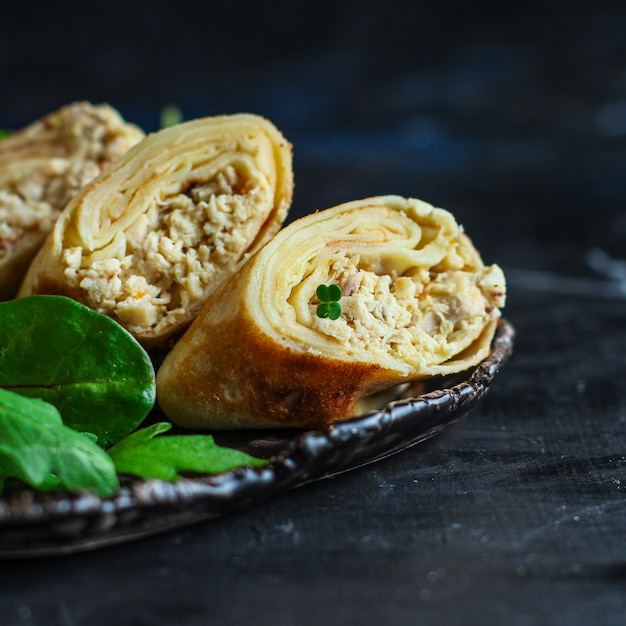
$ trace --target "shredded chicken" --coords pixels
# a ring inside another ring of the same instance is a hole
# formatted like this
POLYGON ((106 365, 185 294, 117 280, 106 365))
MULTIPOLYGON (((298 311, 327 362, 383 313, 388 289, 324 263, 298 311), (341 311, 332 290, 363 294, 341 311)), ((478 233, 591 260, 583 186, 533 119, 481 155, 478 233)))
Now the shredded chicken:
POLYGON ((85 103, 70 105, 0 142, 0 261, 9 254, 27 233, 48 234, 61 211, 78 190, 100 174, 103 168, 115 161, 144 135, 139 129, 123 122, 117 113, 108 106, 95 106, 85 103))
POLYGON ((317 303, 314 297, 310 302, 311 318, 314 329, 345 344, 347 354, 358 353, 365 349, 371 354, 384 358, 419 359, 421 354, 442 354, 477 334, 468 332, 474 324, 477 331, 483 327, 485 319, 497 317, 505 299, 505 279, 499 267, 494 265, 476 271, 448 268, 438 272, 415 268, 401 276, 379 273, 362 267, 358 255, 350 258, 338 258, 332 266, 328 280, 342 287, 341 305, 342 315, 337 321, 319 317, 314 313, 317 303))
POLYGON ((229 166, 208 181, 194 185, 154 204, 122 235, 125 252, 120 258, 110 258, 85 264, 82 260, 82 248, 70 247, 63 252, 64 272, 69 285, 83 290, 92 308, 118 319, 133 333, 159 332, 195 306, 199 306, 206 296, 207 287, 241 259, 254 239, 259 217, 257 206, 272 204, 268 189, 229 166))

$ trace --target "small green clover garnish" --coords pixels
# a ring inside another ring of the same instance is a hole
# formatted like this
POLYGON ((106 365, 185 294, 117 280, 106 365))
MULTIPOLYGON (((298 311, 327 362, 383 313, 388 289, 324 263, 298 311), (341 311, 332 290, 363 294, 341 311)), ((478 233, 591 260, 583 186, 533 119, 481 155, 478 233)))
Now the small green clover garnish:
POLYGON ((316 288, 316 295, 320 302, 317 308, 317 313, 318 317, 323 318, 327 317, 332 320, 335 320, 339 318, 341 314, 341 308, 339 301, 342 295, 341 288, 335 284, 328 285, 322 284, 316 288))

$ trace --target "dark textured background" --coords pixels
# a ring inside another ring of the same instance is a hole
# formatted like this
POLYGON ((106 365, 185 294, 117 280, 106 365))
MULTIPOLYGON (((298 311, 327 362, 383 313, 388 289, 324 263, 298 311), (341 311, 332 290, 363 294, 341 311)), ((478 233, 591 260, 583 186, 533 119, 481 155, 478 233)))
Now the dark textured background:
POLYGON ((156 129, 162 105, 176 102, 187 117, 246 111, 267 115, 294 144, 296 189, 292 216, 373 194, 396 193, 419 197, 453 211, 489 262, 500 262, 508 276, 510 294, 506 314, 519 331, 515 353, 484 400, 468 417, 431 442, 352 473, 305 487, 267 504, 227 518, 139 542, 72 557, 0 562, 0 625, 235 625, 488 624, 621 625, 626 623, 626 8, 623 2, 336 2, 294 3, 134 2, 111 0, 80 9, 60 3, 5 5, 0 26, 0 127, 17 127, 74 99, 108 102, 148 131, 156 129))

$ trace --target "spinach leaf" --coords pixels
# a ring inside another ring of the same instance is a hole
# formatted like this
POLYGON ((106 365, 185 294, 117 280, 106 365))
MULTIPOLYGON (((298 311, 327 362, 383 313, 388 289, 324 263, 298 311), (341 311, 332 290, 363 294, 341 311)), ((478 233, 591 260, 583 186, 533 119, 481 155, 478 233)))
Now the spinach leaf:
POLYGON ((94 433, 102 447, 108 447, 135 429, 143 420, 155 403, 155 382, 154 369, 146 352, 130 334, 113 320, 63 296, 46 296, 42 295, 0 303, 0 386, 25 396, 40 398, 52 404, 59 410, 65 424, 76 430, 94 433))
POLYGON ((161 437, 156 436, 172 428, 171 424, 161 422, 134 432, 108 450, 119 474, 129 474, 143 478, 157 478, 170 481, 180 479, 180 471, 211 474, 216 474, 244 465, 263 466, 267 461, 253 457, 239 450, 218 446, 211 435, 172 435, 161 437))
POLYGON ((65 426, 57 409, 53 406, 39 399, 27 398, 0 388, 0 492, 5 478, 15 478, 39 490, 48 491, 63 490, 73 492, 89 490, 102 497, 111 496, 119 490, 119 483, 112 460, 92 439, 65 426))

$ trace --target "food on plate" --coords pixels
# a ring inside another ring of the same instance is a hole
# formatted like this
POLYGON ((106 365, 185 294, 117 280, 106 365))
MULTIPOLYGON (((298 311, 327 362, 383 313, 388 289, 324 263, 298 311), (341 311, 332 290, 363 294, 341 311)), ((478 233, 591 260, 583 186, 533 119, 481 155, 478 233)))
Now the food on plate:
POLYGON ((48 293, 66 295, 118 321, 148 349, 164 347, 187 327, 214 289, 278 231, 290 207, 293 189, 291 146, 271 122, 256 115, 242 114, 198 119, 172 126, 149 135, 76 195, 62 212, 53 230, 33 262, 20 289, 19 296, 48 293))
POLYGON ((114 463, 92 438, 65 425, 59 412, 53 405, 38 398, 29 398, 0 387, 0 424, 2 435, 0 439, 0 495, 3 491, 5 483, 17 479, 20 483, 41 491, 63 491, 78 492, 86 490, 94 492, 104 497, 114 495, 120 487, 114 463))
POLYGON ((361 412, 371 395, 404 382, 459 372, 477 364, 488 355, 505 297, 505 277, 497 265, 485 266, 477 250, 450 213, 418 200, 391 195, 350 202, 302 218, 285 227, 233 276, 210 296, 198 317, 166 357, 157 374, 157 400, 168 417, 180 426, 194 428, 314 427, 361 412))
MULTIPOLYGON (((152 409, 155 401, 155 376, 153 364, 147 353, 130 334, 114 321, 69 298, 58 296, 42 295, 0 303, 0 388, 49 402, 59 410, 65 424, 79 431, 93 433, 101 446, 109 446, 135 429, 152 409)), ((2 430, 0 426, 0 447, 2 440, 2 430)))
POLYGON ((215 474, 244 465, 263 465, 267 462, 237 450, 218 445, 210 435, 169 435, 172 423, 151 421, 144 428, 138 428, 155 405, 154 369, 148 354, 127 331, 114 321, 66 297, 41 295, 0 303, 0 494, 17 492, 27 485, 39 491, 92 492, 104 498, 116 494, 120 487, 117 473, 142 478, 181 479, 183 473, 215 474))
POLYGON ((78 102, 64 107, 18 131, 9 134, 0 141, 0 301, 14 298, 28 265, 52 228, 60 212, 79 189, 96 177, 104 168, 118 159, 132 146, 142 139, 144 134, 139 128, 124 121, 116 110, 107 105, 95 105, 85 102, 78 102))

